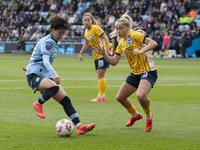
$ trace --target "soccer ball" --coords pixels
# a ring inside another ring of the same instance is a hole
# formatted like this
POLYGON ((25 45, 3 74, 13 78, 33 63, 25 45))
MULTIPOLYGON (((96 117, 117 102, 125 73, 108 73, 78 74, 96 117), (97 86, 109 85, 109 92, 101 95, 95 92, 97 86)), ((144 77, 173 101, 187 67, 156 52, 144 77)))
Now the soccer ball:
POLYGON ((55 128, 57 135, 63 137, 67 137, 71 136, 74 130, 74 127, 71 121, 67 119, 63 119, 59 120, 56 124, 55 128))

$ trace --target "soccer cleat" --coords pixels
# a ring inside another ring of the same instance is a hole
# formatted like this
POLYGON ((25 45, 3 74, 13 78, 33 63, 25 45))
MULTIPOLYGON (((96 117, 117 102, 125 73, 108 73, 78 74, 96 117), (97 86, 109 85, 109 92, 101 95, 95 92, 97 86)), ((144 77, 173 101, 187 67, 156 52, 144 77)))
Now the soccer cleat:
POLYGON ((153 120, 152 122, 153 118, 153 114, 151 112, 151 119, 146 119, 146 132, 151 132, 152 128, 152 124, 153 120))
POLYGON ((84 125, 80 124, 77 128, 78 134, 81 135, 82 135, 91 130, 95 127, 95 125, 93 122, 92 124, 86 125, 84 125))
POLYGON ((106 101, 106 97, 102 98, 101 99, 98 95, 97 97, 91 100, 91 102, 99 102, 106 101))
POLYGON ((142 116, 139 112, 137 117, 131 117, 129 121, 126 123, 126 127, 132 126, 135 122, 136 121, 142 119, 142 116))
POLYGON ((36 110, 36 114, 41 118, 45 118, 45 115, 43 111, 42 105, 37 103, 37 102, 36 100, 33 104, 34 109, 36 110))
POLYGON ((106 101, 106 97, 105 97, 100 100, 102 101, 106 101))

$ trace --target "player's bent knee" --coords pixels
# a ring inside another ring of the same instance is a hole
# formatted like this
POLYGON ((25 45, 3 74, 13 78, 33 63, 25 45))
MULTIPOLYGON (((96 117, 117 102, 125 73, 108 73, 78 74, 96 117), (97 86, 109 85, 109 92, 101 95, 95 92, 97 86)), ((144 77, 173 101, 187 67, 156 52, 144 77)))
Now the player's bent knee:
POLYGON ((117 101, 121 103, 122 102, 124 101, 122 98, 117 95, 116 98, 117 101))
POLYGON ((137 97, 138 100, 142 101, 146 99, 146 95, 141 93, 137 93, 136 97, 137 97))
POLYGON ((59 86, 54 86, 49 88, 45 90, 44 90, 42 95, 44 99, 49 99, 56 94, 57 94, 57 93, 59 90, 59 86))
POLYGON ((56 86, 51 87, 52 90, 56 91, 56 94, 58 92, 60 87, 56 85, 56 86))
POLYGON ((54 87, 49 88, 49 92, 52 93, 53 97, 59 90, 59 86, 52 86, 54 87))

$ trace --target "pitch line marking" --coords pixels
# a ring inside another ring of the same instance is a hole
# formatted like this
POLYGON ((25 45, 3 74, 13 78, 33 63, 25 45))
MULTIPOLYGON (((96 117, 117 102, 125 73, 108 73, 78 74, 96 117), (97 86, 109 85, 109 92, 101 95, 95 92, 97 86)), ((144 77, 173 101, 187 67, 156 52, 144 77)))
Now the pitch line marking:
MULTIPOLYGON (((155 88, 157 86, 163 86, 161 87, 166 86, 200 86, 200 84, 157 84, 156 86, 155 84, 155 88)), ((75 89, 76 88, 97 88, 97 86, 64 86, 63 88, 67 89, 71 88, 75 89)), ((0 90, 20 90, 27 89, 28 85, 27 87, 20 87, 6 88, 7 87, 3 88, 0 88, 0 90)), ((109 88, 116 88, 114 87, 120 88, 121 85, 113 85, 111 86, 106 86, 109 88)))
MULTIPOLYGON (((95 80, 99 80, 96 78, 84 78, 72 79, 68 78, 70 79, 63 78, 63 80, 61 77, 61 80, 66 81, 86 81, 95 80)), ((189 78, 191 79, 185 78, 172 78, 174 77, 170 78, 160 78, 162 77, 158 78, 160 81, 165 80, 196 80, 194 81, 199 80, 200 80, 200 78, 189 78)), ((28 80, 0 80, 0 82, 25 82, 28 80)), ((125 77, 123 78, 106 78, 106 80, 112 80, 110 81, 115 80, 113 81, 118 80, 124 80, 127 78, 125 77)))

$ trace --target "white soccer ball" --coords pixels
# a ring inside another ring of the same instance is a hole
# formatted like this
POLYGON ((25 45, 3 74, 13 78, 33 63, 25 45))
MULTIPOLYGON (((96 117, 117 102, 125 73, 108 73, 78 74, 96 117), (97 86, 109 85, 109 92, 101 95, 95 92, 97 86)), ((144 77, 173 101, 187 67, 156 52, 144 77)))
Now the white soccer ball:
POLYGON ((55 127, 56 132, 57 134, 58 135, 62 137, 67 137, 71 136, 74 130, 74 126, 70 120, 66 119, 62 119, 58 121, 55 127))

